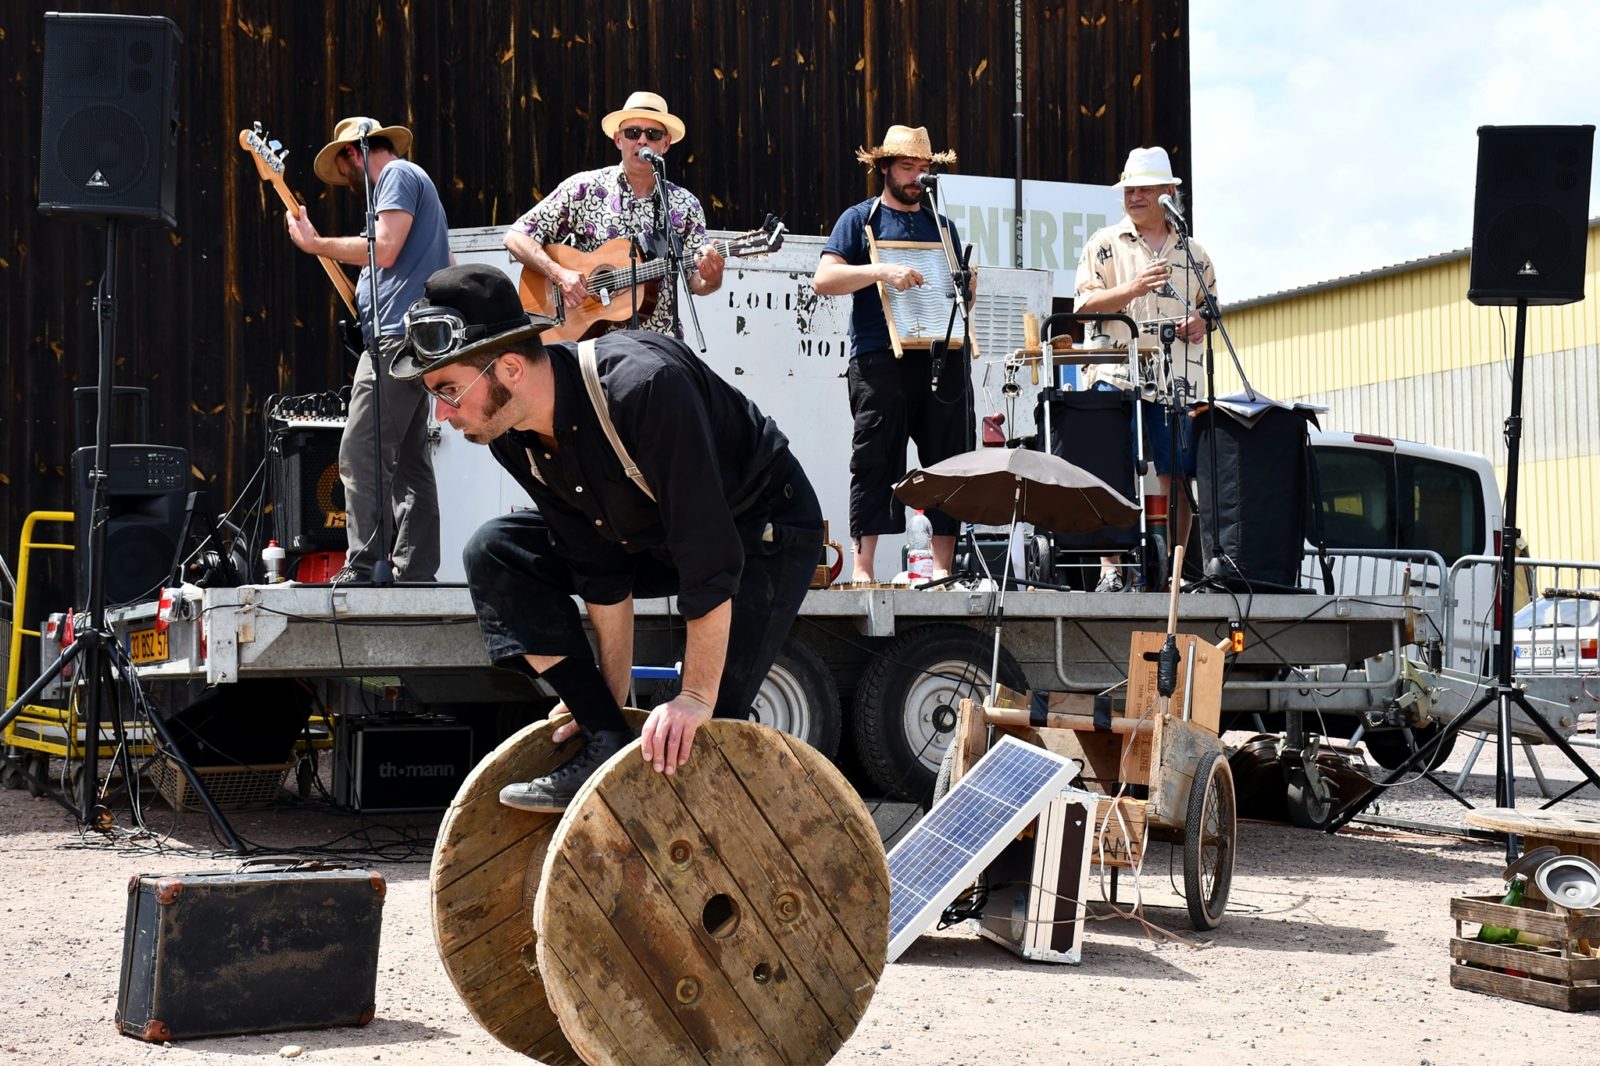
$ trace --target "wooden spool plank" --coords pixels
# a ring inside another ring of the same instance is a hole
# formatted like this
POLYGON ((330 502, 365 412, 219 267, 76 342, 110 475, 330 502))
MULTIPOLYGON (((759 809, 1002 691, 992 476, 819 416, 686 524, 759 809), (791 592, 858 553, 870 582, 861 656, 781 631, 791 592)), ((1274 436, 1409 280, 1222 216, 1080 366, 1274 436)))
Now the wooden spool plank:
POLYGON ((859 1022, 882 970, 887 948, 888 884, 886 863, 873 823, 855 793, 826 759, 802 743, 753 723, 713 720, 696 736, 694 756, 675 776, 657 775, 630 745, 586 785, 556 831, 534 910, 539 966, 552 1007, 573 1047, 591 1064, 640 1060, 654 1062, 823 1062, 830 1058, 859 1022), (601 1005, 607 1025, 594 1028, 585 1019, 585 1004, 601 1005))
MULTIPOLYGON (((784 961, 781 972, 796 978, 823 1013, 807 1023, 827 1028, 835 1016, 858 1022, 869 1001, 878 976, 856 950, 831 911, 794 864, 787 849, 763 817, 751 817, 751 801, 716 745, 707 743, 696 773, 669 778, 682 806, 633 806, 642 793, 622 789, 606 793, 614 812, 645 856, 668 855, 674 846, 687 844, 694 855, 720 861, 723 871, 707 861, 704 877, 681 878, 673 867, 655 871, 689 919, 705 898, 702 890, 726 893, 735 900, 746 920, 759 919, 784 961), (797 921, 804 913, 821 918, 817 921, 797 921)), ((791 1002, 797 1025, 810 1004, 791 1002)), ((760 958, 745 961, 746 966, 760 963, 760 958)))
MULTIPOLYGON (((527 726, 509 738, 479 762, 460 787, 440 826, 430 873, 435 938, 445 970, 469 1011, 490 1034, 510 1048, 555 1066, 581 1061, 566 1041, 537 974, 532 910, 546 851, 561 816, 517 811, 501 806, 497 795, 506 784, 530 780, 549 772, 575 750, 570 742, 558 750, 548 739, 557 725, 570 719, 565 716, 527 726)), ((635 727, 644 721, 642 712, 626 711, 635 727)))
MULTIPOLYGON (((613 815, 602 791, 564 827, 565 844, 553 850, 535 919, 541 929, 540 966, 549 978, 550 1001, 575 1047, 588 1063, 611 1062, 623 1047, 648 1061, 701 1062, 705 1049, 721 1047, 734 1062, 774 1062, 767 1036, 747 1004, 731 990, 721 956, 723 944, 695 934, 700 915, 684 914, 625 827, 613 815), (608 1004, 614 1024, 592 1047, 586 1033, 574 1033, 564 1008, 569 984, 559 978, 567 975, 590 1001, 608 1004), (569 868, 581 883, 574 889, 563 873, 569 868), (675 1030, 682 1034, 663 1046, 662 1034, 675 1030)), ((650 790, 657 803, 672 803, 668 789, 650 790)), ((716 893, 703 888, 698 895, 705 899, 716 893)))

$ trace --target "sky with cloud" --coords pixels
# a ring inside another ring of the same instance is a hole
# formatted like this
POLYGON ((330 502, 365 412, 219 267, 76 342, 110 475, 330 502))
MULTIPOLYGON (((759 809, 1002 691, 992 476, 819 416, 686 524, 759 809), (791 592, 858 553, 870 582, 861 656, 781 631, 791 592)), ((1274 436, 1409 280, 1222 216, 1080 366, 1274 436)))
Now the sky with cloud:
MULTIPOLYGON (((1254 0, 1192 0, 1190 11, 1193 183, 1190 193, 1198 238, 1216 258, 1224 303, 1467 247, 1471 241, 1478 125, 1593 124, 1600 120, 1600 1, 1582 0, 1314 0, 1301 4, 1254 0)), ((1589 216, 1600 214, 1600 176, 1591 180, 1589 216)))

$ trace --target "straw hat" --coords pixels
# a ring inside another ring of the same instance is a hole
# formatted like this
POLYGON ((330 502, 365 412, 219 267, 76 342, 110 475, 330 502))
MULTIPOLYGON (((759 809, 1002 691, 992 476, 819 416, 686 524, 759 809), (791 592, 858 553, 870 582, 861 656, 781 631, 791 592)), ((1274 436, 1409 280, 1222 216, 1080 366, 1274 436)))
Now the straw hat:
POLYGON ((1161 147, 1144 148, 1140 147, 1130 152, 1120 179, 1113 187, 1118 188, 1149 186, 1180 185, 1183 181, 1173 175, 1168 153, 1161 147))
POLYGON ((412 133, 403 126, 380 127, 375 120, 360 115, 340 120, 335 127, 333 140, 321 149, 315 158, 314 173, 327 184, 341 186, 347 184, 335 165, 335 158, 344 147, 359 142, 363 125, 370 124, 368 137, 385 137, 390 141, 397 156, 405 156, 412 142, 412 133))
POLYGON ((929 133, 926 127, 910 127, 902 125, 891 125, 881 144, 873 149, 857 148, 856 157, 862 163, 870 166, 885 158, 906 158, 926 160, 934 164, 947 164, 955 162, 957 153, 953 150, 936 153, 932 152, 929 133))
POLYGON ((613 138, 628 119, 642 119, 656 122, 664 126, 675 144, 682 141, 686 133, 683 121, 670 112, 664 99, 656 93, 637 90, 628 97, 623 109, 606 114, 601 121, 601 128, 608 138, 613 138))

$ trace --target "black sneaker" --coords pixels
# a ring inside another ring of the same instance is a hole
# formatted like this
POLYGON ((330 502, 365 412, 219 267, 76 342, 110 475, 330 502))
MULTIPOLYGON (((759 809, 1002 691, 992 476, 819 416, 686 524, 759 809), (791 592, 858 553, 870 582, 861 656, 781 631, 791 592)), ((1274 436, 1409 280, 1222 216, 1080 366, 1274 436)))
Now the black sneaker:
POLYGON ((505 786, 498 796, 503 805, 525 811, 558 813, 564 811, 583 784, 608 760, 634 738, 624 730, 600 730, 590 735, 578 752, 547 775, 525 783, 515 783, 505 786))

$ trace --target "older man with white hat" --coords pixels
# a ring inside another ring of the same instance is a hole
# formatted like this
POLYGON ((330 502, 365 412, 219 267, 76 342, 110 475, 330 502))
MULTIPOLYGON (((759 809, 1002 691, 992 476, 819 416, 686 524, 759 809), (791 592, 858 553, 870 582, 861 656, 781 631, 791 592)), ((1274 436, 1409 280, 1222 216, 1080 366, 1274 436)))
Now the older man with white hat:
MULTIPOLYGON (((290 237, 302 251, 363 267, 355 288, 361 326, 369 344, 376 333, 380 360, 387 369, 405 340, 404 313, 423 293, 428 276, 452 263, 446 215, 433 181, 423 169, 405 158, 413 134, 403 126, 385 126, 371 118, 355 116, 337 122, 332 140, 315 156, 314 171, 325 183, 363 193, 368 174, 373 184, 377 308, 371 307, 373 287, 368 276, 369 250, 367 236, 327 237, 319 234, 304 211, 285 213, 290 237)), ((333 578, 335 583, 370 581, 376 562, 391 557, 397 579, 432 582, 440 560, 437 491, 427 440, 427 396, 417 383, 385 382, 379 390, 369 348, 357 364, 338 465, 345 492, 347 550, 345 567, 333 578), (392 544, 378 542, 382 506, 393 507, 392 544), (375 461, 375 437, 380 438, 383 477, 380 482, 375 461)))
MULTIPOLYGON (((1185 479, 1195 474, 1191 407, 1204 373, 1202 345, 1207 326, 1200 310, 1204 305, 1200 278, 1214 295, 1217 287, 1211 256, 1192 238, 1180 246, 1179 234, 1167 217, 1159 198, 1176 195, 1182 180, 1174 175, 1168 153, 1158 146, 1131 150, 1116 187, 1122 189, 1125 217, 1098 231, 1087 241, 1076 272, 1076 311, 1126 314, 1139 323, 1141 348, 1157 348, 1163 323, 1175 326, 1170 374, 1159 359, 1149 358, 1146 380, 1155 383, 1161 403, 1147 406, 1143 420, 1149 454, 1166 490, 1173 467, 1174 444, 1167 415, 1177 407, 1176 466, 1185 479)), ((1086 369, 1085 383, 1101 388, 1133 389, 1125 364, 1086 369)), ((1116 557, 1104 557, 1098 591, 1121 591, 1125 585, 1116 557)), ((1191 522, 1185 494, 1180 493, 1175 527, 1179 543, 1185 543, 1191 522)))
MULTIPOLYGON (((694 295, 706 296, 720 288, 725 260, 707 238, 705 213, 699 200, 686 189, 661 177, 651 156, 661 159, 686 136, 685 124, 656 92, 632 92, 622 108, 604 115, 599 126, 619 152, 619 164, 571 175, 507 229, 503 242, 514 259, 551 281, 568 311, 591 303, 587 272, 556 262, 545 247, 564 243, 587 253, 616 238, 631 238, 648 245, 656 234, 658 181, 666 201, 668 226, 677 235, 685 255, 696 256, 686 284, 694 295)), ((612 329, 633 326, 682 338, 682 331, 675 305, 675 286, 664 285, 652 304, 641 292, 637 320, 602 321, 596 325, 612 329)))

